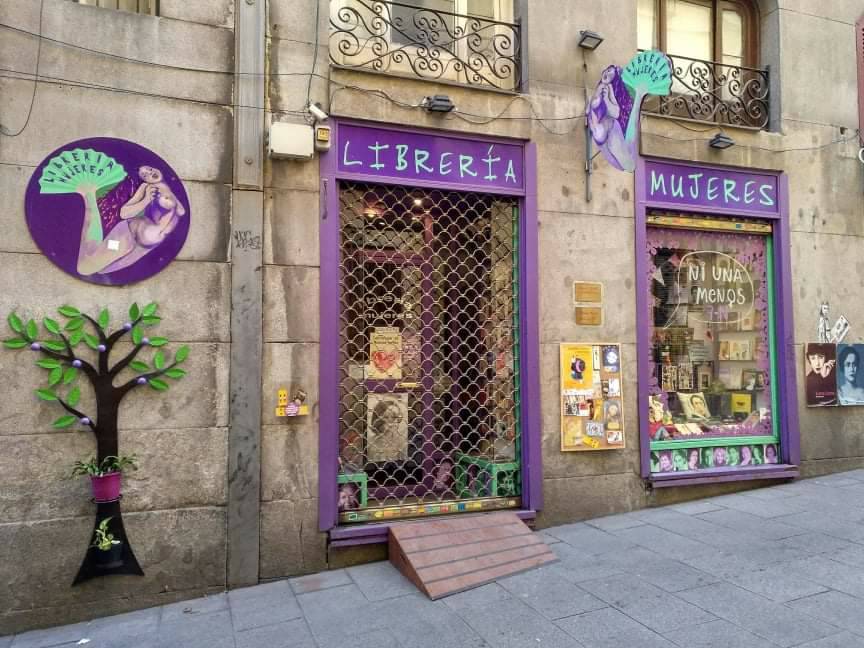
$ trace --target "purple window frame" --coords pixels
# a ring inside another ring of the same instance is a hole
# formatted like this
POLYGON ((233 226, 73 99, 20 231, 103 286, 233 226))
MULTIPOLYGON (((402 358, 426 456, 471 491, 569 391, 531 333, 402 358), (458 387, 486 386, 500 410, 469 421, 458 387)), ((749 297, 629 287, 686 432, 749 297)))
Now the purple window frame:
POLYGON ((799 477, 800 443, 792 300, 788 177, 784 172, 697 163, 659 158, 639 157, 635 177, 636 188, 635 239, 636 252, 637 364, 641 476, 659 487, 776 478, 799 477), (650 471, 650 446, 647 417, 651 368, 647 352, 651 342, 651 323, 648 316, 648 283, 646 250, 647 244, 647 213, 651 208, 667 209, 687 213, 728 216, 743 220, 750 218, 772 221, 773 230, 774 267, 767 270, 774 273, 775 327, 777 364, 780 414, 780 463, 744 469, 731 468, 702 475, 698 473, 676 477, 674 473, 652 475, 650 471), (646 194, 646 167, 648 163, 669 164, 699 171, 769 177, 775 180, 777 185, 776 208, 774 212, 687 204, 649 198, 646 194))
POLYGON ((521 419, 523 490, 520 517, 531 518, 543 506, 539 359, 538 236, 536 160, 536 145, 528 141, 405 127, 357 120, 331 119, 331 149, 322 156, 320 165, 320 285, 319 408, 319 531, 329 532, 333 546, 387 542, 388 523, 338 526, 338 514, 339 358, 340 272, 340 217, 339 180, 504 195, 518 198, 520 219, 519 226, 520 319, 521 419), (382 175, 349 172, 339 169, 339 128, 343 123, 411 134, 431 135, 448 139, 521 146, 523 156, 523 187, 519 189, 443 182, 432 180, 410 180, 382 175))

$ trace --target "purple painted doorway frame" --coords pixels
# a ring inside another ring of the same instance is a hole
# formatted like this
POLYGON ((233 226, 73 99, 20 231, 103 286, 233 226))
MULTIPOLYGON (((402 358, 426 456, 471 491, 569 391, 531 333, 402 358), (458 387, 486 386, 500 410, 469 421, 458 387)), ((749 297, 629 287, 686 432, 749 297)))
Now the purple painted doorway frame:
POLYGON ((792 303, 790 222, 788 176, 781 171, 745 168, 639 156, 635 173, 636 193, 635 233, 636 261, 637 363, 641 477, 653 481, 655 487, 773 478, 797 477, 800 463, 800 435, 797 402, 797 382, 792 303), (751 469, 731 469, 701 475, 697 473, 679 477, 652 475, 650 471, 650 447, 647 418, 651 367, 648 358, 652 327, 648 317, 648 302, 649 290, 645 250, 647 246, 647 213, 652 208, 667 209, 679 212, 733 217, 744 220, 751 218, 771 221, 773 226, 774 254, 773 272, 775 279, 775 331, 780 413, 780 464, 755 467, 751 469), (692 169, 694 173, 709 172, 769 177, 776 182, 776 210, 767 213, 764 208, 747 209, 697 205, 649 198, 646 191, 646 166, 652 164, 667 164, 692 169))
POLYGON ((484 193, 517 197, 519 202, 520 337, 522 468, 523 472, 521 517, 530 517, 543 506, 539 360, 538 239, 536 145, 528 141, 446 131, 405 127, 386 123, 344 119, 331 119, 331 149, 320 158, 320 320, 319 383, 319 442, 318 491, 319 530, 330 534, 340 545, 386 542, 389 525, 385 523, 338 526, 339 357, 340 276, 340 217, 339 180, 484 193), (518 188, 492 187, 480 184, 457 183, 350 172, 339 168, 339 129, 341 125, 362 126, 410 135, 414 134, 498 145, 516 145, 522 149, 523 184, 518 188))

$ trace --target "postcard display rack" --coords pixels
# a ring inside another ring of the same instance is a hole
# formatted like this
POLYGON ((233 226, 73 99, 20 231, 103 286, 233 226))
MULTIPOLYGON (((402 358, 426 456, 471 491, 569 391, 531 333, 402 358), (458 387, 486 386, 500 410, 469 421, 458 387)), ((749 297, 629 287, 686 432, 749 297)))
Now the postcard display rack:
POLYGON ((561 451, 588 451, 620 449, 625 447, 620 344, 604 343, 566 343, 560 345, 561 451))
POLYGON ((772 413, 778 410, 772 376, 775 372, 773 310, 772 251, 771 224, 763 223, 734 224, 737 231, 721 231, 727 223, 717 221, 700 230, 696 219, 687 221, 691 229, 669 228, 668 217, 656 215, 648 217, 649 312, 653 326, 650 350, 652 371, 648 412, 651 473, 717 470, 778 462, 778 424, 772 413))

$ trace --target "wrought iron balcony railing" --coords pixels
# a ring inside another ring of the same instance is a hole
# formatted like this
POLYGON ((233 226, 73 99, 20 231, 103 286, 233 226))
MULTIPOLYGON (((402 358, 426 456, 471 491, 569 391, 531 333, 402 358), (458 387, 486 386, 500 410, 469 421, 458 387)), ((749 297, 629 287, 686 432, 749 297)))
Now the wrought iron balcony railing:
POLYGON ((643 112, 648 113, 720 124, 761 129, 767 128, 769 121, 769 70, 730 65, 678 56, 670 56, 673 69, 672 93, 666 97, 650 96, 643 105, 643 112))
MULTIPOLYGON (((520 24, 396 2, 373 0, 332 0, 330 26, 330 60, 335 66, 360 69, 416 78, 515 91, 519 89, 521 84, 520 37, 520 24)), ((441 1, 438 5, 453 6, 452 2, 441 1)))

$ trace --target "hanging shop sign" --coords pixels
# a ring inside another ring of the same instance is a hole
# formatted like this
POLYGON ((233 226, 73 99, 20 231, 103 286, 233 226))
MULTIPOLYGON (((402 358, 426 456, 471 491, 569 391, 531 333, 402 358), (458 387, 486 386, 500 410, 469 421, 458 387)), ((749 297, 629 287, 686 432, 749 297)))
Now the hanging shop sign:
POLYGON ((625 448, 620 344, 565 343, 560 345, 561 451, 587 451, 625 448))
POLYGON ((744 210, 753 212, 776 213, 778 209, 778 176, 747 171, 697 167, 653 160, 646 160, 643 178, 646 200, 676 205, 744 210))
POLYGON ((410 181, 428 181, 445 183, 449 185, 503 189, 512 191, 524 189, 523 148, 519 145, 429 134, 377 128, 343 123, 338 130, 338 166, 340 171, 410 181))
POLYGON ((124 285, 147 279, 164 269, 182 249, 188 233, 191 214, 187 193, 175 171, 157 154, 133 142, 112 138, 90 138, 69 143, 49 154, 35 170, 28 185, 25 202, 26 221, 32 237, 38 247, 53 263, 72 276, 92 283, 108 285, 124 285))
POLYGON ((638 154, 638 133, 640 113, 643 101, 649 95, 667 96, 670 92, 672 81, 672 66, 667 56, 659 51, 654 50, 638 53, 623 69, 615 65, 608 66, 603 72, 589 103, 588 116, 588 125, 593 140, 611 166, 617 169, 629 172, 635 171, 638 154))

